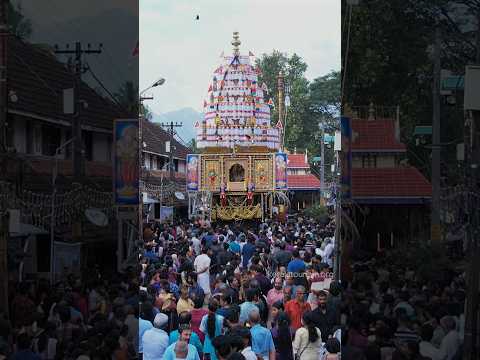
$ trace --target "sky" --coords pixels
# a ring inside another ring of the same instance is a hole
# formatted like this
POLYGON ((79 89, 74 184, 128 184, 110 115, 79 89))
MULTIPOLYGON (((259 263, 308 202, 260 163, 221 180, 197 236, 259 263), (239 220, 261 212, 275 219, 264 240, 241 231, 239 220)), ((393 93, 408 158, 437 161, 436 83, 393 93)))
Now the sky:
POLYGON ((147 93, 155 98, 146 104, 157 114, 164 113, 190 107, 198 111, 203 111, 203 103, 213 72, 221 63, 220 55, 224 50, 226 55, 232 54, 232 32, 239 31, 241 43, 240 50, 243 55, 251 51, 258 57, 265 53, 270 53, 275 49, 290 55, 294 53, 302 57, 308 66, 306 77, 310 80, 326 74, 332 70, 340 70, 341 46, 341 0, 244 0, 240 1, 226 0, 140 0, 139 19, 140 46, 139 67, 140 91, 147 88, 160 77, 166 78, 164 85, 155 88, 147 93), (195 20, 197 13, 201 19, 195 20))

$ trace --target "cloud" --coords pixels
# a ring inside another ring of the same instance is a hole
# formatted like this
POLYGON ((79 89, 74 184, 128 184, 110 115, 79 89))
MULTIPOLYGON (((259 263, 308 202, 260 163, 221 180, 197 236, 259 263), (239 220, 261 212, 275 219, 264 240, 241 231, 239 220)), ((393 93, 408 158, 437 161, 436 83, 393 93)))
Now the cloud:
POLYGON ((194 2, 185 0, 141 0, 140 5, 140 87, 145 89, 152 81, 161 76, 167 79, 166 84, 152 92, 156 98, 148 105, 156 112, 160 113, 188 107, 201 111, 203 102, 213 70, 220 64, 220 52, 231 53, 232 31, 240 31, 241 47, 242 54, 250 51, 259 56, 263 53, 269 53, 274 49, 291 54, 295 52, 308 64, 307 78, 311 80, 327 73, 333 69, 340 70, 340 55, 341 7, 339 0, 246 0, 236 2, 216 0, 199 0, 194 2), (198 13, 200 21, 194 20, 198 13))

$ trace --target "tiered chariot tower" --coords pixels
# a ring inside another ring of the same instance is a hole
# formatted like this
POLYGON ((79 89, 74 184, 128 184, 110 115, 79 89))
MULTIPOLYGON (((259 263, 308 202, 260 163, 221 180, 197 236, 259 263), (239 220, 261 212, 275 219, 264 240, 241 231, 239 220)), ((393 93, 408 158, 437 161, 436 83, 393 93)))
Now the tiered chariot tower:
POLYGON ((259 70, 251 60, 254 56, 250 51, 248 56, 241 55, 239 35, 235 31, 232 43, 233 47, 233 55, 223 57, 223 63, 214 71, 204 103, 204 118, 196 124, 196 142, 199 153, 187 155, 187 190, 189 194, 189 212, 191 216, 202 214, 208 216, 213 220, 262 219, 282 210, 288 201, 285 192, 287 188, 287 155, 280 152, 283 126, 281 120, 273 127, 271 123, 270 112, 274 101, 269 97, 267 85, 258 81, 259 70))

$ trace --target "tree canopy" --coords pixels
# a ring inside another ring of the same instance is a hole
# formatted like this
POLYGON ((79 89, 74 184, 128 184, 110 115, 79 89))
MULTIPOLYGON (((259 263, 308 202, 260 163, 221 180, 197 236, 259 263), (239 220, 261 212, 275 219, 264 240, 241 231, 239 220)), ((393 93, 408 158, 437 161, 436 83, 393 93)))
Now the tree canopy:
MULTIPOLYGON (((298 54, 289 55, 275 50, 269 54, 263 54, 257 61, 257 66, 262 70, 258 81, 266 83, 269 90, 269 95, 277 106, 278 102, 278 89, 277 78, 280 72, 284 74, 286 86, 289 90, 290 105, 287 111, 285 133, 285 145, 290 151, 308 149, 313 154, 319 153, 319 124, 323 123, 328 131, 338 127, 336 118, 339 114, 340 102, 340 75, 338 71, 333 71, 328 74, 316 78, 311 82, 304 76, 308 66, 298 54)), ((272 112, 272 123, 276 124, 278 120, 278 108, 275 106, 272 112)))
MULTIPOLYGON (((367 106, 372 103, 378 106, 399 106, 400 114, 402 139, 408 146, 410 162, 421 168, 428 169, 430 150, 416 144, 413 134, 415 125, 432 125, 432 106, 433 62, 432 49, 434 42, 435 30, 439 28, 441 36, 441 68, 463 76, 465 65, 475 61, 478 45, 476 41, 476 17, 480 10, 480 0, 364 0, 357 6, 353 6, 349 32, 348 6, 342 6, 345 27, 342 33, 342 57, 344 66, 342 73, 345 77, 343 93, 343 103, 352 107, 359 106, 367 106)), ((453 145, 442 149, 443 169, 454 169, 448 164, 454 161, 455 145, 463 138, 463 112, 460 99, 457 105, 449 106, 442 102, 441 117, 441 141, 453 145)))

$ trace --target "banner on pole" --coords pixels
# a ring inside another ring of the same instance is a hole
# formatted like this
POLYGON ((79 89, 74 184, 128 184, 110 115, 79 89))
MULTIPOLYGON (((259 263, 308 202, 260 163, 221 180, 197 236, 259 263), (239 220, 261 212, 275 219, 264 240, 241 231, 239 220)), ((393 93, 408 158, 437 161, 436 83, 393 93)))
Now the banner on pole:
POLYGON ((278 190, 286 190, 288 189, 287 178, 287 154, 285 153, 278 153, 276 154, 275 155, 275 189, 278 190))
POLYGON ((351 198, 351 189, 352 157, 351 147, 352 135, 351 120, 347 117, 341 117, 341 149, 340 153, 341 171, 341 179, 340 183, 341 187, 341 200, 347 200, 351 198))
POLYGON ((139 124, 138 119, 116 119, 114 126, 114 188, 115 204, 122 206, 138 206, 139 202, 139 124))
POLYGON ((195 154, 188 154, 187 157, 187 191, 198 191, 199 187, 199 155, 195 154))

